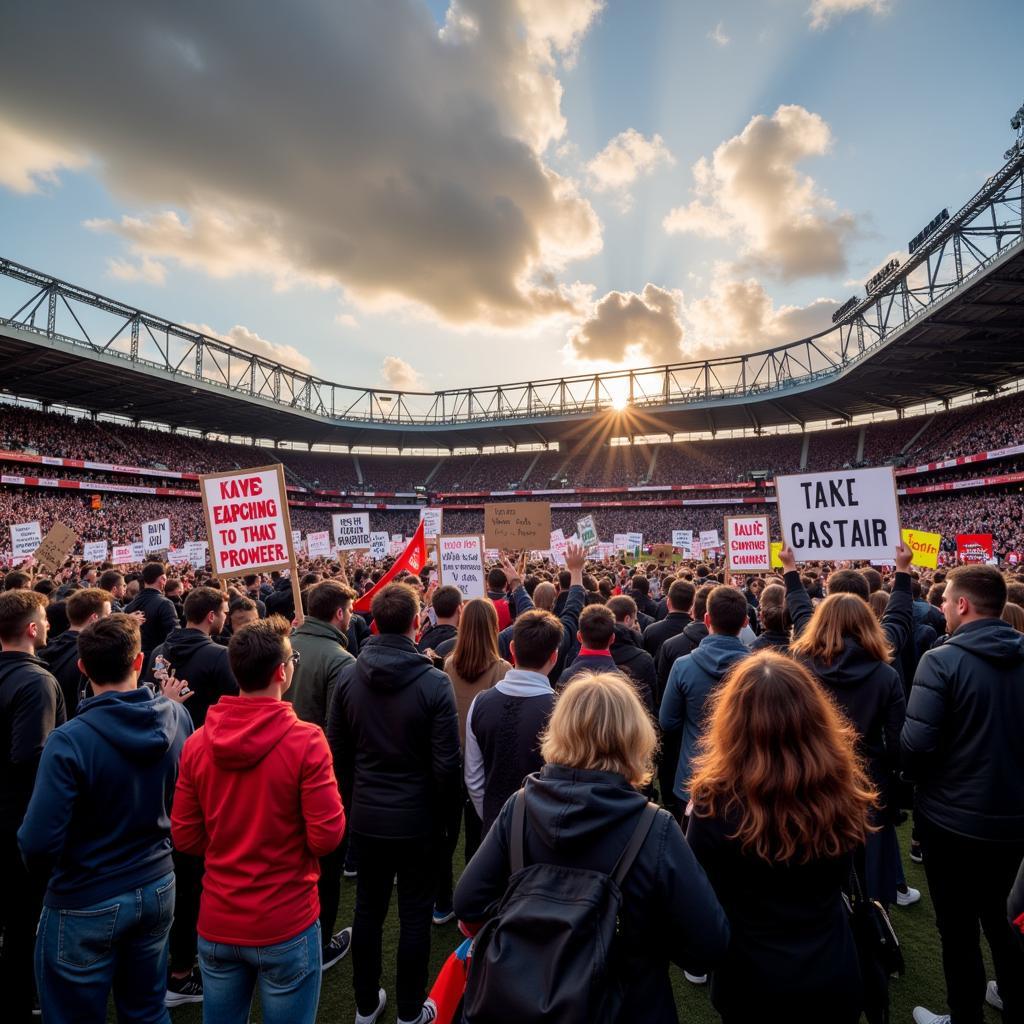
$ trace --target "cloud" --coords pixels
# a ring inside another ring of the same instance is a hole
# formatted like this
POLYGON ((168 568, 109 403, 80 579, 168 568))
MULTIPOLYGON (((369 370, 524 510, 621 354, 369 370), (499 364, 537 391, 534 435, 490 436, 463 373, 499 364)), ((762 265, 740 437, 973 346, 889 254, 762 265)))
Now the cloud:
POLYGON ((0 113, 31 128, 36 146, 86 153, 129 215, 90 221, 90 227, 122 237, 132 258, 179 264, 218 277, 261 274, 279 288, 308 283, 338 286, 355 306, 412 305, 447 323, 523 325, 577 309, 572 297, 551 276, 601 250, 601 222, 575 182, 550 168, 545 152, 565 134, 560 75, 601 10, 598 0, 453 0, 441 32, 421 0, 324 4, 311 0, 246 6, 243 26, 233 5, 145 5, 113 0, 96 8, 72 4, 62 11, 61 31, 53 35, 45 5, 16 5, 4 25, 11 37, 49 39, 45 48, 13 50, 0 65, 0 113), (97 79, 96 66, 112 69, 97 79))
POLYGON ((623 192, 641 176, 650 174, 660 165, 673 165, 675 160, 659 133, 648 138, 631 127, 616 136, 587 164, 586 169, 593 188, 598 192, 619 191, 623 192))
POLYGON ((250 352, 288 365, 303 372, 309 372, 312 368, 311 361, 291 345, 275 343, 263 338, 246 326, 237 324, 225 333, 219 332, 205 323, 186 323, 184 326, 197 332, 235 346, 250 352))
POLYGON ((731 42, 731 38, 726 33, 724 27, 724 23, 720 21, 713 30, 708 33, 708 38, 721 47, 725 47, 731 42))
POLYGON ((419 373, 406 361, 400 357, 391 355, 386 357, 383 361, 380 373, 381 378, 387 387, 397 390, 408 391, 422 390, 423 382, 419 373))
POLYGON ((350 313, 340 312, 334 318, 335 323, 346 328, 357 328, 359 325, 358 321, 355 316, 350 313))
POLYGON ((833 19, 837 19, 854 12, 866 10, 876 15, 887 14, 889 7, 889 0, 813 0, 807 12, 810 17, 810 28, 818 30, 822 30, 828 27, 833 19))
POLYGON ((577 359, 642 365, 648 363, 673 362, 680 358, 680 343, 683 337, 683 327, 679 317, 680 293, 647 283, 641 293, 610 291, 595 303, 590 316, 571 333, 569 341, 569 354, 577 359))
POLYGON ((166 265, 146 255, 142 255, 138 262, 116 258, 109 259, 107 265, 107 272, 114 278, 124 281, 140 281, 157 285, 164 285, 166 277, 166 265))
POLYGON ((58 171, 62 169, 77 170, 83 168, 88 162, 84 155, 68 148, 56 141, 35 136, 20 128, 12 122, 0 116, 0 185, 20 194, 40 193, 43 185, 58 185, 58 171))
POLYGON ((691 233, 710 238, 738 238, 741 253, 750 268, 774 274, 788 280, 847 271, 847 246, 859 229, 854 215, 839 210, 812 178, 798 171, 796 166, 807 158, 826 155, 832 144, 831 130, 823 118, 797 105, 781 105, 771 117, 756 115, 739 134, 719 145, 710 159, 702 158, 693 166, 695 199, 687 205, 673 208, 662 223, 668 233, 691 233))

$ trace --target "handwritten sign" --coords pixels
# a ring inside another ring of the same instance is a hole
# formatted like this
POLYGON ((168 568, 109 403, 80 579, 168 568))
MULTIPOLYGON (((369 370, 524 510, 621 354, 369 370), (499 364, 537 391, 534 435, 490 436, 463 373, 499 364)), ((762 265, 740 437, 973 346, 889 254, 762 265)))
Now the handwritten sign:
POLYGON ((519 503, 484 504, 485 540, 487 548, 524 549, 540 545, 549 537, 551 529, 550 505, 545 502, 523 502, 519 503))
POLYGON ((108 551, 108 542, 104 540, 103 541, 87 542, 83 544, 83 556, 86 561, 92 561, 101 562, 106 560, 108 551))
POLYGON ((594 519, 592 515, 587 515, 577 521, 577 533, 581 544, 588 549, 594 547, 598 542, 598 536, 594 519))
POLYGON ((12 545, 12 556, 15 563, 32 556, 42 542, 41 526, 38 521, 9 525, 12 545))
POLYGON ((671 561, 673 557, 676 545, 672 544, 654 544, 652 547, 652 556, 657 562, 671 561))
POLYGON ((466 598, 486 597, 485 573, 482 541, 480 535, 442 535, 437 538, 439 577, 441 585, 455 585, 466 598))
POLYGON ((370 557, 375 560, 381 560, 387 557, 390 542, 389 535, 386 531, 379 531, 370 533, 370 557))
POLYGON ((129 544, 127 545, 115 545, 112 550, 112 556, 111 561, 116 565, 132 564, 133 560, 133 545, 129 544))
POLYGON ((34 553, 35 561, 42 567, 52 569, 59 568, 70 555, 78 540, 78 535, 63 523, 56 523, 46 535, 34 553))
POLYGON ((131 545, 132 556, 131 561, 134 563, 141 563, 145 557, 145 550, 142 542, 133 542, 131 545))
POLYGON ((433 539, 440 535, 442 530, 443 509, 439 508, 420 507, 420 520, 424 522, 424 535, 425 539, 433 539))
POLYGON ((145 554, 169 550, 171 545, 170 536, 170 522, 168 518, 142 523, 143 546, 145 554))
POLYGON ((204 541, 190 541, 185 544, 184 549, 187 562, 194 567, 206 566, 207 556, 208 543, 204 541))
POLYGON ((329 531, 319 531, 307 533, 308 554, 311 559, 321 557, 330 557, 332 553, 329 531))
POLYGON ((904 542, 913 552, 912 564, 929 568, 938 568, 938 557, 942 541, 941 534, 927 532, 910 529, 903 529, 901 534, 904 542))
POLYGON ((721 547, 721 542, 717 530, 702 530, 700 533, 700 544, 701 550, 705 552, 712 551, 721 547))
POLYGON ((672 530, 672 546, 680 549, 685 553, 689 554, 693 541, 693 530, 672 530))
POLYGON ((769 521, 767 516, 725 516, 725 548, 727 571, 734 573, 757 573, 770 571, 771 565, 769 521))
POLYGON ((332 516, 333 530, 336 547, 340 551, 346 551, 360 549, 369 549, 371 545, 369 523, 369 513, 357 513, 353 514, 336 514, 332 516))

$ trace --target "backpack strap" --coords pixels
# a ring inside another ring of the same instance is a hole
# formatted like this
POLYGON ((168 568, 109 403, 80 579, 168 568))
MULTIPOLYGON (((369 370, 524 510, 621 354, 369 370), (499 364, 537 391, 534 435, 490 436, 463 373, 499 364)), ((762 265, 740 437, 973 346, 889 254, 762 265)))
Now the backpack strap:
POLYGON ((515 796, 511 828, 510 843, 510 870, 513 874, 521 870, 524 866, 525 811, 525 795, 524 790, 520 789, 515 796))
POLYGON ((644 843, 658 813, 658 806, 652 802, 648 802, 640 816, 638 823, 613 872, 613 878, 617 886, 621 886, 633 863, 644 843))

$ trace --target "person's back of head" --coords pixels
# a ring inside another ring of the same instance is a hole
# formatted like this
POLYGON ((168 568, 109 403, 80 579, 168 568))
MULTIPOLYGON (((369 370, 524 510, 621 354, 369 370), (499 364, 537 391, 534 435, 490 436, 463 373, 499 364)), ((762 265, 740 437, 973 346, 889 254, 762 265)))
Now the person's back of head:
POLYGON ((638 610, 635 601, 627 595, 620 595, 614 597, 607 601, 606 606, 614 617, 616 623, 624 623, 627 618, 635 622, 637 617, 638 610))
POLYGON ((866 602, 869 598, 871 590, 868 580, 860 571, 851 569, 840 569, 828 576, 828 594, 835 594, 843 593, 856 595, 866 602))
POLYGON ((558 572, 558 586, 561 591, 567 591, 571 585, 571 574, 567 569, 563 569, 558 572))
POLYGON ((1000 618, 1007 599, 1007 588, 1005 578, 994 566, 982 565, 964 565, 953 569, 947 577, 943 606, 949 628, 952 632, 962 624, 984 618, 1000 618))
POLYGON ((579 625, 579 633, 581 645, 590 650, 601 651, 609 649, 614 635, 615 616, 604 604, 587 605, 580 614, 579 625))
POLYGON ((1024 607, 1024 583, 1018 579, 1012 579, 1007 582, 1007 601, 1018 605, 1024 607))
POLYGON ((542 610, 550 611, 554 608, 557 597, 557 592, 553 583, 546 581, 542 581, 537 584, 532 596, 535 607, 542 610))
POLYGON ((928 592, 927 599, 929 604, 937 608, 941 609, 944 597, 946 585, 945 581, 941 582, 933 583, 928 592))
POLYGON ((707 602, 711 593, 715 588, 716 584, 703 583, 697 590, 694 603, 694 619, 699 622, 703 622, 705 616, 707 611, 707 602))
POLYGON ((439 620, 450 620, 455 618, 463 601, 463 596, 458 587, 451 585, 446 585, 438 588, 434 593, 431 600, 432 607, 439 620))
POLYGON ((719 635, 738 636, 743 627, 747 622, 748 615, 746 598, 741 591, 726 585, 716 585, 707 597, 707 607, 706 614, 710 631, 719 635))
POLYGON ((487 578, 488 589, 493 592, 504 592, 507 586, 507 577, 504 571, 499 567, 493 567, 488 571, 487 578))
POLYGON ((308 614, 311 618, 327 623, 335 622, 339 611, 344 611, 351 607, 356 595, 353 590, 339 581, 328 579, 315 584, 307 590, 306 601, 308 614))
POLYGON ((758 611, 763 629, 777 633, 787 633, 792 625, 786 604, 784 585, 772 584, 765 587, 760 596, 758 611))
POLYGON ((1024 607, 1016 603, 1008 601, 1004 606, 1001 616, 1002 620, 1007 623, 1019 633, 1024 633, 1024 607))
POLYGON ((650 589, 650 581, 646 576, 638 573, 632 577, 631 586, 636 593, 645 597, 649 595, 650 589))
POLYGON ((0 594, 0 642, 5 648, 9 645, 21 644, 31 640, 34 647, 42 647, 45 642, 45 613, 48 603, 47 598, 43 595, 27 589, 19 588, 6 591, 0 594), (35 624, 35 630, 30 629, 35 624))
POLYGON ((109 613, 113 602, 113 597, 109 592, 96 588, 80 589, 69 596, 65 604, 67 616, 70 627, 80 630, 94 618, 100 618, 109 613))
POLYGON ((691 582, 684 580, 675 580, 668 589, 667 602, 674 612, 690 613, 693 606, 697 590, 691 582))
POLYGON ((821 663, 827 666, 833 664, 845 648, 847 638, 852 639, 873 659, 886 663, 892 661, 892 652, 880 625, 867 601, 852 593, 838 593, 827 596, 817 607, 804 631, 791 645, 791 653, 796 656, 821 663))
POLYGON ((142 573, 142 581, 145 586, 155 586, 166 573, 166 568, 162 562, 148 562, 143 566, 142 573))
POLYGON ((229 665, 240 690, 244 693, 263 691, 269 687, 282 666, 286 666, 290 653, 289 624, 283 616, 272 615, 264 619, 248 624, 232 635, 228 645, 229 665))
POLYGON ((889 597, 884 591, 875 591, 870 594, 868 605, 880 624, 885 613, 888 603, 889 597))
POLYGON ((194 628, 209 622, 211 614, 217 620, 222 610, 226 614, 228 599, 224 592, 211 587, 199 586, 192 589, 186 598, 184 604, 185 621, 189 627, 194 628))
POLYGON ((42 594, 48 598, 52 597, 57 588, 53 580, 49 579, 42 579, 36 581, 32 588, 35 591, 42 594))
POLYGON ((371 602, 371 613, 378 632, 382 635, 410 635, 418 623, 420 604, 416 591, 409 585, 402 583, 390 583, 375 594, 371 602))
POLYGON ((124 583, 124 578, 121 572, 112 569, 106 571, 99 577, 98 584, 100 588, 111 592, 124 583))
POLYGON ((736 818, 729 827, 746 853, 771 862, 801 862, 840 857, 865 842, 870 810, 877 797, 855 752, 856 734, 805 666, 784 655, 764 651, 736 663, 712 698, 704 743, 694 763, 690 789, 696 815, 736 818))
POLYGON ((23 589, 28 589, 31 581, 29 576, 25 573, 18 570, 13 570, 7 574, 4 580, 3 591, 9 591, 23 589))
POLYGON ((491 600, 486 598, 474 598, 463 605, 453 658, 453 665, 458 675, 467 682, 475 682, 500 659, 497 640, 499 623, 497 613, 491 600))
POLYGON ((868 585, 869 595, 882 589, 882 579, 881 575, 875 568, 865 567, 859 570, 860 574, 864 577, 868 585))
POLYGON ((548 610, 534 609, 517 616, 513 625, 511 645, 517 668, 539 672, 545 670, 549 662, 556 656, 563 637, 562 623, 548 610))
POLYGON ((95 619, 84 627, 78 637, 79 667, 95 688, 128 684, 134 686, 142 666, 141 639, 139 624, 135 618, 121 613, 95 619))

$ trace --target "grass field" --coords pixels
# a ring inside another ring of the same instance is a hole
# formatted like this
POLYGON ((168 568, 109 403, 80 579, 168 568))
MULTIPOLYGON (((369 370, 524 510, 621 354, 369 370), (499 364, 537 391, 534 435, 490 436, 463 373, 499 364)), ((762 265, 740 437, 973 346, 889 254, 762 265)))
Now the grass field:
MULTIPOLYGON (((937 1012, 945 1012, 945 998, 938 939, 922 867, 909 862, 909 824, 899 830, 909 883, 923 892, 922 902, 908 908, 894 908, 891 916, 903 947, 907 966, 906 976, 892 982, 891 993, 894 1024, 910 1021, 913 1006, 922 1004, 937 1012)), ((354 1020, 355 1009, 352 993, 351 960, 347 958, 325 974, 318 1018, 324 1024, 345 1024, 354 1020)), ((678 969, 672 968, 672 977, 680 1020, 684 1024, 715 1024, 719 1019, 710 1004, 706 990, 688 984, 678 969)), ((444 960, 461 940, 455 924, 433 929, 431 979, 435 976, 444 960)), ((394 990, 394 967, 397 938, 397 917, 394 904, 384 934, 384 986, 393 1000, 394 990)), ((343 885, 338 927, 351 922, 356 883, 346 880, 343 885)), ((188 1006, 172 1011, 173 1024, 200 1024, 201 1006, 188 1006)), ((997 1024, 1001 1015, 986 1006, 986 1022, 997 1024)), ((396 1020, 393 1001, 382 1019, 389 1024, 396 1020)), ((983 947, 989 964, 989 977, 993 977, 987 947, 983 947)), ((257 1006, 252 1020, 260 1020, 257 1006)))

